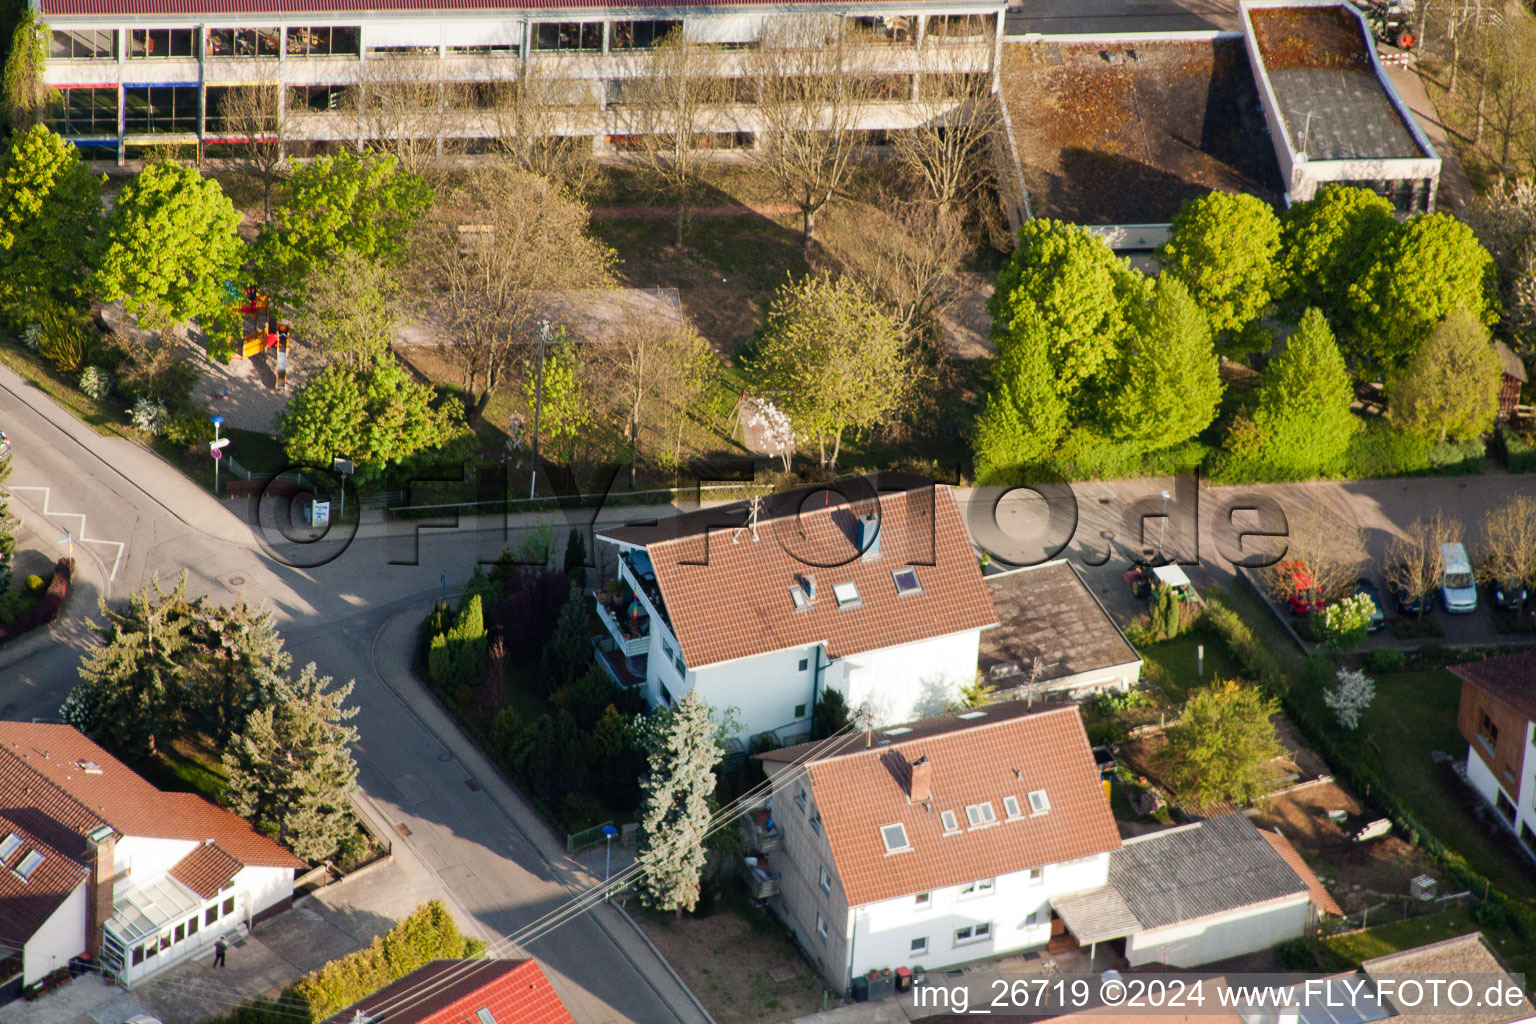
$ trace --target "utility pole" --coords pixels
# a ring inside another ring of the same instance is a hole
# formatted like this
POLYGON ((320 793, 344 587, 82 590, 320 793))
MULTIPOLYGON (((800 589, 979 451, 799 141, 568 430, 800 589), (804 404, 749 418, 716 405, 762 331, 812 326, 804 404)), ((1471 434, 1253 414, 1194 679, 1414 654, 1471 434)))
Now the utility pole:
POLYGON ((537 358, 535 410, 533 422, 532 441, 532 462, 529 499, 535 498, 536 488, 539 430, 542 400, 542 385, 545 347, 548 339, 550 325, 548 319, 541 321, 537 358))

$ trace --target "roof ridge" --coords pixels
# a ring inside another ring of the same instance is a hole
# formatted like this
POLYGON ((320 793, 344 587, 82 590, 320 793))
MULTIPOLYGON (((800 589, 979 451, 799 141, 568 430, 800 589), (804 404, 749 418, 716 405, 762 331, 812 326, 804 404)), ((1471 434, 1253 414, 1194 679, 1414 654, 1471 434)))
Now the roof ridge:
MULTIPOLYGON (((774 515, 758 520, 759 527, 789 519, 831 514, 839 510, 853 508, 856 502, 867 502, 869 498, 857 498, 850 500, 845 498, 845 503, 807 510, 803 508, 788 511, 781 515, 774 515)), ((664 538, 644 545, 649 550, 696 539, 716 530, 745 529, 751 525, 746 522, 739 524, 721 524, 717 526, 707 526, 699 532, 664 538)), ((888 496, 892 498, 928 489, 924 486, 883 492, 875 491, 874 500, 878 506, 888 496)), ((727 510, 742 505, 743 501, 734 501, 707 509, 702 508, 697 511, 727 510)), ((931 486, 936 492, 940 488, 949 489, 949 485, 935 481, 931 486)), ((667 520, 659 519, 654 522, 658 527, 667 520)), ((832 493, 841 494, 829 488, 823 488, 832 493)))
MULTIPOLYGON (((92 808, 58 783, 48 777, 30 764, 27 758, 16 751, 6 744, 0 742, 0 749, 31 776, 87 815, 119 831, 104 815, 92 808)), ((75 828, 62 821, 58 823, 73 832, 75 828)), ((82 839, 86 837, 85 833, 79 833, 82 839)))
MULTIPOLYGON (((948 738, 994 728, 1077 712, 1076 705, 1064 705, 1037 712, 1029 712, 992 720, 969 722, 965 725, 946 732, 939 732, 903 739, 893 739, 848 751, 828 754, 808 759, 803 763, 807 765, 866 754, 887 753, 909 745, 948 738)), ((907 723, 896 723, 890 726, 872 728, 871 732, 889 733, 890 729, 901 727, 907 723)), ((984 705, 969 710, 981 711, 986 707, 999 705, 984 705)), ((966 709, 951 714, 965 714, 966 709)))

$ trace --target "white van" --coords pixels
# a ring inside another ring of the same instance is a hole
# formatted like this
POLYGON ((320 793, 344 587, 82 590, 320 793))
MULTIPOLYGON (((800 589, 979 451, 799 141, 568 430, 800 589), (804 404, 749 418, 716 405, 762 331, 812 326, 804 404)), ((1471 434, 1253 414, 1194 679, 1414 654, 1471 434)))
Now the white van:
POLYGON ((1441 545, 1442 564, 1441 598, 1446 611, 1452 613, 1468 613, 1476 610, 1478 601, 1476 584, 1465 548, 1461 543, 1448 543, 1441 545))

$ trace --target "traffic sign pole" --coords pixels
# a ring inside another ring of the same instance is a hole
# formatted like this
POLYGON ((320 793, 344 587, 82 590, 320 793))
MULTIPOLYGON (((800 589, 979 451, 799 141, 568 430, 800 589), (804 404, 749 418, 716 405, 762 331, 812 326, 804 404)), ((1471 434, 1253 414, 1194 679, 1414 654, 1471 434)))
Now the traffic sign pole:
POLYGON ((210 443, 210 452, 214 460, 215 468, 214 493, 216 497, 219 492, 219 474, 222 456, 221 449, 229 443, 227 439, 220 439, 220 432, 221 426, 224 421, 224 416, 216 415, 210 418, 215 428, 215 440, 210 443))

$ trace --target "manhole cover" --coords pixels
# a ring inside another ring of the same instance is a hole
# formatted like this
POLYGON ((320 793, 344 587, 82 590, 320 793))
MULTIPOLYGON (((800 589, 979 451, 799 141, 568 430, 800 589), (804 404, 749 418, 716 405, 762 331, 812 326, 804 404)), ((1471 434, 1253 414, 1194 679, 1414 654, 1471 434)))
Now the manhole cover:
POLYGON ((245 578, 241 576, 234 576, 229 579, 230 586, 243 586, 246 582, 245 578))
POLYGON ((404 822, 400 823, 397 823, 395 827, 397 832, 403 837, 409 837, 412 833, 408 826, 404 822))

